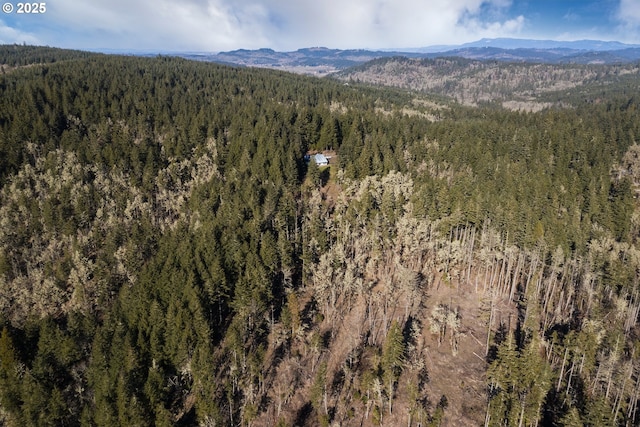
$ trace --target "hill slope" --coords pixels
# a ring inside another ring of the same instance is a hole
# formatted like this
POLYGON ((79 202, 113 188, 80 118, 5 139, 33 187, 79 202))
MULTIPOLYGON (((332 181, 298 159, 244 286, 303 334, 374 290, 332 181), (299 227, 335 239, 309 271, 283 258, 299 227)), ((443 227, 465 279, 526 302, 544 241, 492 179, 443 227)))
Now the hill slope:
POLYGON ((5 425, 216 425, 291 426, 342 425, 635 425, 640 421, 637 405, 640 382, 637 346, 640 294, 638 290, 640 215, 635 195, 640 185, 638 104, 633 90, 602 94, 604 102, 536 113, 465 107, 391 89, 377 89, 271 71, 230 67, 165 57, 147 58, 92 55, 19 68, 0 77, 0 416, 5 425), (329 169, 304 162, 306 152, 327 149, 337 152, 329 169))
POLYGON ((621 83, 637 88, 637 79, 640 69, 637 65, 559 65, 491 62, 452 58, 430 59, 412 59, 404 57, 382 58, 337 73, 331 76, 345 82, 354 82, 397 87, 450 97, 463 104, 472 105, 489 102, 496 102, 512 108, 537 109, 552 105, 576 101, 567 93, 571 90, 578 93, 587 88, 597 88, 610 90, 611 86, 621 83))

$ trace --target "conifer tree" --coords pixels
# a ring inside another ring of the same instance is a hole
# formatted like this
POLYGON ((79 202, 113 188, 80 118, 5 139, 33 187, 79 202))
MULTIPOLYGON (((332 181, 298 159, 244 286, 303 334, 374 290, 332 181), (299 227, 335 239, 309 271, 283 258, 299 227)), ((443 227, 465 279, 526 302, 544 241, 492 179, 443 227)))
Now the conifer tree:
POLYGON ((404 365, 405 347, 404 339, 401 328, 398 322, 394 320, 391 324, 384 342, 381 360, 381 365, 387 396, 389 413, 392 413, 392 405, 396 383, 404 365))

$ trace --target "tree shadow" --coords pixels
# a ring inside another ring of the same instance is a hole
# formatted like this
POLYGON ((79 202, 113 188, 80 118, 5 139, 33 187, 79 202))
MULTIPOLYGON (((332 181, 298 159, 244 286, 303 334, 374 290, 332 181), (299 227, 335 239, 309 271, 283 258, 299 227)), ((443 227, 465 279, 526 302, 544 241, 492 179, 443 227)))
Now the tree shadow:
POLYGON ((325 186, 329 182, 330 176, 330 167, 324 167, 320 169, 319 177, 320 179, 321 186, 325 186))
POLYGON ((298 410, 295 420, 294 425, 297 426, 302 426, 306 425, 307 420, 309 419, 313 411, 313 407, 311 402, 309 401, 298 410))
POLYGON ((500 322, 499 326, 493 337, 493 342, 488 351, 486 359, 489 364, 493 362, 497 357, 498 349, 501 343, 503 343, 507 338, 509 332, 507 326, 504 322, 500 322))

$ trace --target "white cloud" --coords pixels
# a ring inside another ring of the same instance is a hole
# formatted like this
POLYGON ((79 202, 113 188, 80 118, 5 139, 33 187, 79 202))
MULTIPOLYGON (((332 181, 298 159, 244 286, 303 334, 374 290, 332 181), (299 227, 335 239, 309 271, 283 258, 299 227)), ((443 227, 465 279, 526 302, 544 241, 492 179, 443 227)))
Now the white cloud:
POLYGON ((503 37, 511 35, 516 35, 521 32, 525 25, 525 19, 522 15, 517 17, 503 22, 483 22, 475 20, 471 22, 471 26, 467 27, 467 30, 472 34, 480 35, 486 38, 492 38, 503 37))
POLYGON ((58 0, 48 6, 47 17, 48 38, 43 43, 63 47, 168 50, 193 50, 214 51, 241 48, 270 47, 281 50, 286 50, 318 45, 340 48, 366 47, 371 48, 405 47, 464 42, 483 37, 516 36, 524 24, 524 17, 512 19, 497 13, 486 14, 485 11, 506 11, 512 0, 222 0, 94 0, 90 1, 58 0))
POLYGON ((25 43, 35 45, 43 44, 36 35, 26 32, 17 29, 6 25, 1 19, 0 21, 0 44, 12 44, 16 43, 20 44, 25 43))
POLYGON ((617 35, 619 40, 628 42, 637 43, 640 41, 640 0, 620 0, 620 2, 616 16, 616 18, 620 24, 617 30, 617 35))
POLYGON ((618 19, 624 23, 631 26, 640 26, 640 0, 620 0, 620 3, 618 13, 618 19))
POLYGON ((503 0, 484 1, 480 0, 350 0, 326 0, 322 2, 310 2, 302 5, 294 0, 281 0, 271 2, 278 5, 276 9, 283 15, 288 26, 282 29, 273 28, 275 39, 287 48, 303 45, 320 44, 331 47, 351 48, 358 47, 399 47, 422 46, 432 44, 455 43, 483 36, 483 30, 499 22, 480 22, 478 15, 482 6, 501 8, 508 6, 510 2, 503 0), (297 35, 297 39, 286 40, 286 34, 290 29, 297 35))
POLYGON ((266 10, 258 4, 247 4, 229 3, 217 0, 189 0, 180 2, 167 0, 143 0, 137 1, 115 0, 97 0, 89 2, 79 2, 75 0, 60 0, 51 8, 49 17, 62 27, 66 29, 71 36, 63 38, 66 44, 87 48, 97 48, 108 47, 130 49, 179 49, 210 50, 231 48, 254 42, 258 44, 268 42, 260 32, 265 20, 266 10))

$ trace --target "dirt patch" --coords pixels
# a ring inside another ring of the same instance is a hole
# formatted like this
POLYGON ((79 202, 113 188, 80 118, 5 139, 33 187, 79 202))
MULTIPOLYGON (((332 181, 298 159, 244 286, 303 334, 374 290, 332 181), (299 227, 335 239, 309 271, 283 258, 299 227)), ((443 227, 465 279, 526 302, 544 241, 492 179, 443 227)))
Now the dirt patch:
POLYGON ((483 296, 463 286, 454 287, 442 284, 432 292, 427 313, 431 313, 431 307, 442 305, 458 311, 460 319, 460 325, 457 342, 457 353, 452 347, 450 339, 451 330, 440 345, 438 338, 429 332, 430 320, 425 321, 423 334, 427 339, 427 359, 426 364, 430 379, 428 387, 431 402, 438 402, 442 395, 446 397, 448 406, 444 412, 443 426, 465 426, 482 424, 484 417, 484 404, 486 400, 485 375, 487 364, 485 359, 488 316, 483 296))

